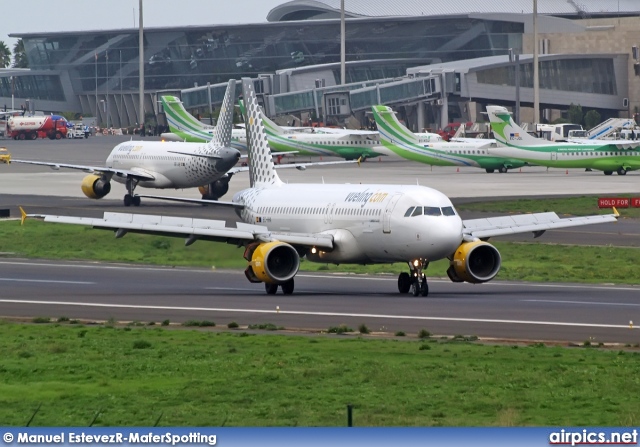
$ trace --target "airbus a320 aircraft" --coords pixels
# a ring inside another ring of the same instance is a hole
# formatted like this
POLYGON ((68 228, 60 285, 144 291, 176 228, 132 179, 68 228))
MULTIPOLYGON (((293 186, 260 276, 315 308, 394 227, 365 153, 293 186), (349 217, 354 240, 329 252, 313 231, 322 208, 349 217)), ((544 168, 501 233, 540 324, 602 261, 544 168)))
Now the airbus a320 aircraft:
POLYGON ((373 115, 380 133, 380 138, 385 147, 403 158, 431 165, 442 166, 468 166, 482 168, 488 173, 493 173, 496 169, 501 173, 506 173, 509 169, 522 167, 526 164, 522 161, 502 156, 501 148, 496 148, 495 141, 478 139, 473 142, 448 142, 421 137, 421 134, 414 134, 399 121, 391 108, 383 105, 372 106, 373 115))
MULTIPOLYGON (((117 238, 131 232, 183 237, 188 245, 199 240, 224 242, 246 247, 244 257, 250 262, 245 273, 250 282, 264 282, 267 294, 275 294, 280 286, 284 294, 292 294, 301 255, 314 262, 367 264, 405 262, 409 265, 409 272, 401 273, 398 279, 398 289, 401 293, 428 296, 428 286, 425 271, 430 262, 445 258, 451 261, 447 273, 453 282, 484 283, 494 278, 502 265, 498 250, 486 241, 489 237, 522 232, 533 232, 536 237, 549 229, 616 221, 617 214, 560 219, 554 212, 462 221, 447 196, 438 191, 424 186, 400 186, 384 184, 285 184, 279 178, 274 167, 252 81, 243 78, 243 91, 247 107, 247 134, 250 162, 250 187, 235 194, 232 203, 244 223, 238 223, 236 228, 226 227, 224 221, 117 213, 105 213, 102 219, 47 215, 31 215, 46 221, 91 226, 95 228, 115 230, 117 238)), ((181 201, 202 203, 202 200, 176 199, 181 201)))
POLYGON ((204 198, 216 199, 227 192, 230 175, 237 171, 230 171, 239 160, 240 152, 236 149, 230 147, 234 99, 235 95, 235 80, 230 80, 226 92, 220 116, 220 123, 207 144, 149 141, 129 141, 117 144, 107 158, 104 166, 88 166, 25 160, 10 160, 14 163, 19 163, 50 166, 54 169, 67 168, 91 173, 82 180, 81 187, 82 191, 88 198, 97 199, 105 197, 111 190, 111 180, 126 184, 127 193, 124 197, 124 206, 140 206, 140 196, 134 195, 136 186, 161 189, 172 188, 178 189, 200 187, 204 198))
POLYGON ((498 142, 506 146, 503 151, 509 156, 536 165, 561 168, 589 168, 604 171, 604 175, 611 175, 614 171, 621 175, 625 175, 627 171, 640 169, 640 142, 636 141, 621 142, 617 141, 610 143, 591 141, 585 144, 577 143, 553 143, 531 136, 514 122, 509 112, 505 107, 497 106, 487 106, 487 110, 494 136, 498 142))

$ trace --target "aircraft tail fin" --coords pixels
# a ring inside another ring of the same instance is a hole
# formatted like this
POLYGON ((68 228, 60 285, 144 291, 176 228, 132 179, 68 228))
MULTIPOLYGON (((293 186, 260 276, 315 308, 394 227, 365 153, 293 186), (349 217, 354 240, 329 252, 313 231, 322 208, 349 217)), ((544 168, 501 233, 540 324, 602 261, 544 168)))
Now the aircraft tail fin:
POLYGON ((218 118, 217 125, 213 132, 213 134, 208 146, 212 149, 216 147, 230 147, 232 134, 235 96, 235 85, 236 81, 230 78, 227 87, 218 118))
POLYGON ((509 146, 532 146, 547 145, 550 143, 543 139, 537 138, 530 135, 523 129, 515 123, 510 113, 505 107, 499 106, 487 106, 487 111, 494 137, 499 143, 509 146))
POLYGON ((161 101, 167 120, 171 132, 182 132, 194 130, 205 131, 205 126, 186 110, 180 98, 173 96, 166 95, 161 97, 161 101))
POLYGON ((418 144, 419 141, 415 134, 407 128, 398 120, 394 111, 389 107, 382 105, 376 105, 372 107, 373 113, 381 139, 391 143, 403 143, 418 144))
POLYGON ((286 133, 284 129, 270 119, 269 119, 263 112, 262 117, 263 124, 267 133, 268 134, 273 135, 284 134, 286 133))
POLYGON ((242 78, 243 88, 244 106, 246 110, 245 122, 247 135, 247 146, 249 165, 250 187, 259 187, 280 186, 282 182, 276 172, 267 138, 267 133, 263 124, 263 114, 256 97, 253 82, 250 78, 242 78))

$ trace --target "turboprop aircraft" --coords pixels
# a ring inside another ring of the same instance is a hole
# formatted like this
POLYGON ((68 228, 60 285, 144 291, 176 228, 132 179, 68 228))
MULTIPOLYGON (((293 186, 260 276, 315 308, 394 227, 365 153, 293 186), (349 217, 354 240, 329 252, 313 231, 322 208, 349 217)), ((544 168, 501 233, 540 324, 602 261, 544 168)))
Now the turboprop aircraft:
POLYGON ((509 112, 505 107, 497 106, 486 106, 495 139, 505 146, 505 153, 509 156, 532 164, 550 167, 565 168, 589 168, 604 171, 604 175, 611 175, 614 171, 621 175, 625 175, 627 171, 640 169, 640 141, 616 142, 608 143, 592 141, 587 144, 577 143, 550 143, 546 140, 531 136, 514 122, 509 112))
MULTIPOLYGON (((45 221, 90 226, 114 231, 118 238, 129 232, 183 237, 187 246, 199 240, 224 242, 245 247, 244 256, 249 263, 245 273, 250 282, 264 282, 267 294, 275 294, 280 286, 284 295, 294 292, 294 278, 304 255, 311 262, 364 264, 406 262, 410 269, 398 276, 398 291, 427 297, 429 290, 425 272, 430 262, 445 258, 451 260, 447 273, 453 282, 483 283, 492 280, 501 268, 501 258, 497 249, 486 241, 489 237, 522 232, 532 232, 537 237, 549 229, 616 221, 618 213, 613 214, 561 219, 553 212, 468 220, 461 220, 448 197, 439 191, 423 186, 401 186, 385 184, 288 184, 281 181, 275 170, 251 79, 243 79, 243 92, 247 107, 247 135, 250 163, 250 187, 235 194, 232 201, 224 204, 234 207, 243 222, 227 228, 224 221, 106 212, 102 219, 48 215, 23 215, 23 222, 26 217, 40 218, 45 221)), ((201 200, 174 198, 182 202, 213 203, 201 200)))
MULTIPOLYGON (((348 160, 364 159, 386 154, 386 151, 380 153, 380 144, 377 131, 322 128, 312 128, 282 127, 263 115, 262 119, 267 132, 269 144, 274 155, 292 154, 310 156, 335 156, 344 158, 348 160)), ((163 133, 162 137, 168 140, 193 141, 197 142, 206 141, 210 136, 212 129, 205 126, 189 113, 178 98, 171 96, 162 96, 161 100, 166 114, 171 133, 163 133)), ((241 150, 246 150, 246 129, 233 129, 232 134, 232 146, 241 150)))
POLYGON ((389 107, 382 105, 372 106, 374 116, 383 145, 396 154, 407 159, 437 166, 469 166, 485 169, 487 173, 493 173, 496 169, 501 173, 505 173, 510 169, 525 166, 525 162, 501 155, 501 149, 497 148, 494 140, 486 140, 476 139, 471 142, 470 138, 463 142, 452 141, 448 142, 425 137, 420 134, 414 134, 398 120, 394 111, 389 107))
MULTIPOLYGON (((162 138, 168 141, 197 142, 206 142, 211 139, 215 126, 207 126, 199 121, 185 109, 180 99, 174 96, 164 95, 161 99, 162 106, 171 132, 161 134, 162 138)), ((246 130, 241 128, 232 128, 231 137, 231 146, 242 151, 246 151, 246 130)))

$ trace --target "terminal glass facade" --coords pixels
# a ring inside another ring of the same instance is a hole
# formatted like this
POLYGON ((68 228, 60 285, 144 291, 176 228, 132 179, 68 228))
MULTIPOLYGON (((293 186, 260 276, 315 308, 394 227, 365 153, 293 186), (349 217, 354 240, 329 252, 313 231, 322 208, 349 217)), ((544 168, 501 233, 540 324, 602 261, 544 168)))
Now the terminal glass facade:
MULTIPOLYGON (((144 35, 145 59, 145 86, 147 90, 180 89, 225 82, 230 78, 251 77, 283 69, 340 62, 340 25, 338 20, 283 22, 246 25, 148 29, 144 35)), ((522 49, 523 23, 474 19, 467 17, 446 18, 412 17, 411 18, 353 19, 346 21, 346 61, 401 59, 411 59, 423 61, 452 61, 507 53, 509 48, 522 49)), ((24 35, 23 39, 31 69, 65 71, 69 74, 75 93, 133 91, 138 89, 138 31, 133 29, 120 31, 63 33, 40 35, 24 35)), ((377 67, 356 67, 349 71, 347 82, 404 75, 403 68, 377 67)))

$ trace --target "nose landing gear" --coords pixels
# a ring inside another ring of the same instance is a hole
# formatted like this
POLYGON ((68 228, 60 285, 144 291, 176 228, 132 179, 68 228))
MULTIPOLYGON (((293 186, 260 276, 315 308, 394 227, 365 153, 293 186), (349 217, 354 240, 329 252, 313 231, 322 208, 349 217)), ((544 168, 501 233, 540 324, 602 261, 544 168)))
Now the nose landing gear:
POLYGON ((415 297, 420 295, 424 297, 428 296, 429 289, 426 276, 423 271, 428 267, 429 262, 424 259, 417 259, 408 263, 410 271, 409 273, 404 272, 399 275, 398 280, 398 289, 400 293, 407 293, 411 292, 415 297))

